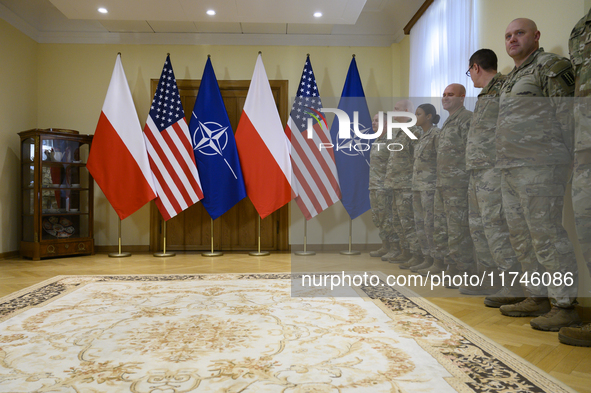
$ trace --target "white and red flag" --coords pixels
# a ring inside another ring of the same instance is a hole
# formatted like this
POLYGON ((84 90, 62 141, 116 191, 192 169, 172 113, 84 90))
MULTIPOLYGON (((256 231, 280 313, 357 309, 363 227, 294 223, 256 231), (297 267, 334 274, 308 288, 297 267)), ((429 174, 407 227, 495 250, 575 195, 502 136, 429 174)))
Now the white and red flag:
POLYGON ((290 201, 295 194, 292 190, 291 177, 290 142, 288 137, 284 131, 260 54, 256 62, 255 68, 235 136, 247 194, 261 218, 266 217, 290 201))
POLYGON ((168 220, 203 198, 203 194, 193 152, 189 131, 169 56, 167 56, 144 129, 144 135, 150 162, 150 166, 154 175, 157 193, 156 204, 164 219, 168 220))
POLYGON ((293 175, 293 181, 297 185, 298 195, 295 200, 307 220, 309 220, 329 207, 339 200, 341 196, 333 148, 332 147, 331 138, 326 119, 321 112, 322 104, 310 60, 309 55, 305 63, 300 82, 287 125, 286 132, 291 134, 291 151, 293 175), (312 134, 308 135, 308 121, 312 124, 312 134))
POLYGON ((156 197, 156 188, 154 183, 141 127, 121 61, 118 55, 101 113, 93 139, 87 163, 87 168, 120 218, 124 219, 136 211, 148 202, 156 197))

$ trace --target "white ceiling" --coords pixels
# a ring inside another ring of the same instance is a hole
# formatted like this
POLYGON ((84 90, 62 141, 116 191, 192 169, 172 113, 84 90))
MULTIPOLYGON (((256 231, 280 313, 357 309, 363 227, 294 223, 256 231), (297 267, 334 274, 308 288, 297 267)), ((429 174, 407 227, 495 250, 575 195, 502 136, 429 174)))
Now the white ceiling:
POLYGON ((223 45, 291 45, 326 46, 388 46, 403 39, 403 28, 422 5, 424 0, 0 0, 0 17, 40 43, 198 44, 223 45), (206 14, 207 9, 215 9, 216 15, 211 17, 206 14), (109 12, 103 15, 96 10, 104 6, 109 12), (324 13, 320 19, 312 15, 318 11, 324 13))

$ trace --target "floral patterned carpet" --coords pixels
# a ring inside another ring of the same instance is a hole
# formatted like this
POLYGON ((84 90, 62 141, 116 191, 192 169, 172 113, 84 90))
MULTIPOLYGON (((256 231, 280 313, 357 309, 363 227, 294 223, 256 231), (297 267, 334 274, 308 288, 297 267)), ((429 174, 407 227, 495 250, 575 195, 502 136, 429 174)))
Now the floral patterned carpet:
POLYGON ((506 392, 571 392, 569 388, 475 332, 427 301, 410 295, 404 288, 364 287, 351 291, 348 297, 291 297, 292 274, 268 274, 97 276, 59 276, 0 300, 0 392, 130 392, 175 393, 199 391, 208 392, 506 392))

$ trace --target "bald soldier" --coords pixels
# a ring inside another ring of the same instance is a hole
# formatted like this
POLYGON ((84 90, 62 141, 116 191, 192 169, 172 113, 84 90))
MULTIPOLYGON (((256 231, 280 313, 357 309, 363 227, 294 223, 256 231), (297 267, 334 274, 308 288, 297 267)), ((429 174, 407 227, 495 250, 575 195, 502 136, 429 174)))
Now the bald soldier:
POLYGON ((511 22, 506 29, 505 36, 506 51, 514 61, 515 67, 509 74, 501 90, 496 139, 496 164, 502 173, 501 187, 503 204, 514 250, 522 266, 523 274, 520 278, 525 285, 527 298, 519 303, 502 305, 500 309, 503 314, 509 316, 535 316, 529 324, 538 330, 557 331, 562 327, 578 324, 580 320, 573 304, 577 294, 577 267, 573 247, 562 224, 562 214, 565 190, 572 158, 574 132, 573 127, 572 98, 574 87, 574 74, 569 60, 554 54, 545 52, 539 45, 540 34, 535 23, 528 19, 520 18, 511 22), (550 274, 552 280, 536 280, 531 278, 541 277, 544 270, 550 274), (573 279, 571 285, 564 279, 569 276, 573 279))
POLYGON ((438 274, 445 271, 451 276, 465 272, 474 273, 473 246, 469 231, 468 214, 468 203, 467 194, 469 175, 466 169, 465 154, 467 137, 473 113, 464 107, 464 100, 466 93, 464 85, 454 83, 446 87, 443 93, 442 106, 449 114, 440 131, 437 155, 437 176, 434 206, 434 242, 436 250, 433 267, 416 270, 420 274, 438 274))
MULTIPOLYGON (((574 162, 572 186, 572 196, 577 236, 589 271, 591 274, 591 63, 591 11, 574 26, 569 41, 569 51, 575 74, 575 98, 574 115, 575 125, 574 148, 574 162)), ((579 327, 562 327, 559 332, 559 341, 566 344, 591 347, 591 322, 579 327)))

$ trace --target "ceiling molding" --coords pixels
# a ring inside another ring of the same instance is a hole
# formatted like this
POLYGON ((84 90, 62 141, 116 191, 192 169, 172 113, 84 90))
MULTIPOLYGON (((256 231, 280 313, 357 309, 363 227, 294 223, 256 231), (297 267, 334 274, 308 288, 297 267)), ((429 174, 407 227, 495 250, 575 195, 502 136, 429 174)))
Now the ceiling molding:
POLYGON ((429 7, 434 1, 435 0, 426 0, 421 6, 419 9, 413 16, 406 26, 403 28, 405 35, 409 35, 412 28, 429 7))
MULTIPOLYGON (((310 23, 268 23, 269 19, 262 13, 255 24, 250 24, 248 20, 237 22, 208 21, 204 22, 195 21, 177 22, 167 20, 165 15, 155 19, 137 19, 121 20, 99 17, 90 20, 69 19, 55 7, 51 0, 0 0, 0 17, 34 40, 39 43, 82 44, 100 44, 229 45, 267 45, 324 46, 359 46, 384 47, 400 42, 403 38, 402 27, 424 2, 423 0, 322 0, 315 2, 311 0, 303 0, 308 6, 307 11, 316 9, 316 4, 328 4, 338 1, 352 8, 343 10, 350 14, 357 12, 362 1, 365 5, 354 24, 348 24, 310 23)), ((193 0, 162 0, 175 1, 190 6, 204 5, 205 1, 193 0)), ((67 2, 71 6, 90 4, 91 0, 54 0, 67 2)), ((248 4, 249 0, 215 0, 220 7, 225 3, 248 4)), ((144 0, 155 9, 161 0, 144 0)), ((108 0, 113 4, 127 5, 119 0, 108 0)), ((285 1, 286 7, 293 7, 293 3, 285 1)), ((332 19, 344 16, 332 14, 332 19)), ((262 4, 273 0, 260 0, 262 4)))
POLYGON ((39 42, 38 37, 40 33, 39 31, 14 13, 2 4, 0 4, 0 17, 25 34, 34 40, 39 42))
POLYGON ((317 35, 295 34, 234 34, 200 33, 195 34, 185 33, 78 33, 57 33, 41 33, 37 41, 41 43, 82 44, 139 44, 162 45, 234 45, 267 46, 271 45, 276 46, 286 45, 291 46, 339 46, 386 47, 391 46, 395 38, 391 35, 317 35))

